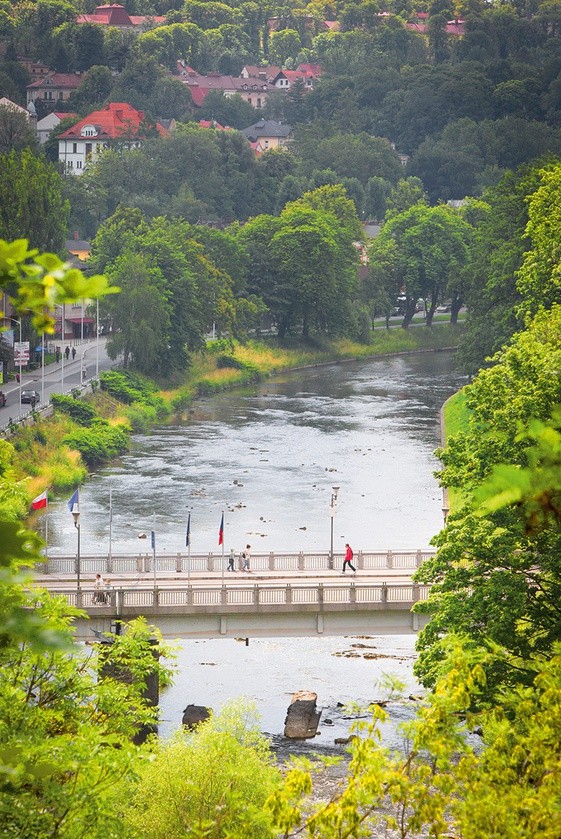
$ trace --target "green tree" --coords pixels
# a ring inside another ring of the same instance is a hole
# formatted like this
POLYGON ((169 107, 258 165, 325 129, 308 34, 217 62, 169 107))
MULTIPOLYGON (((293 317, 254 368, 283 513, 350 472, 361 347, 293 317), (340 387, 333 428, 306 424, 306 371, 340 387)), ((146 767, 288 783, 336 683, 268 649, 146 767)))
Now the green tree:
POLYGON ((195 835, 210 835, 214 837, 249 836, 264 839, 275 836, 271 815, 265 806, 266 801, 279 785, 281 772, 274 766, 267 739, 260 734, 254 709, 231 703, 208 721, 198 726, 195 732, 181 732, 173 740, 156 744, 151 760, 143 763, 137 780, 132 787, 129 783, 120 784, 114 809, 118 812, 124 809, 123 819, 134 839, 179 839, 189 832, 195 835))
MULTIPOLYGON (((460 489, 464 503, 462 509, 450 516, 446 527, 437 538, 438 554, 419 571, 418 579, 434 584, 425 608, 433 616, 420 635, 417 671, 426 684, 435 684, 445 657, 445 634, 454 631, 467 636, 474 647, 488 648, 495 643, 505 648, 517 659, 532 663, 551 654, 553 642, 558 640, 561 542, 558 528, 533 528, 517 508, 496 506, 487 517, 481 515, 473 496, 495 465, 506 463, 516 472, 531 464, 531 439, 520 433, 533 419, 547 421, 561 398, 558 369, 560 348, 556 333, 561 321, 561 309, 555 305, 550 312, 541 312, 526 331, 520 333, 494 358, 494 366, 482 371, 465 390, 469 419, 467 431, 452 438, 441 455, 444 466, 441 477, 443 485, 460 489)), ((487 674, 486 697, 492 699, 501 685, 528 681, 533 675, 510 662, 497 662, 487 674)), ((542 503, 546 510, 548 495, 542 495, 542 503)), ((513 489, 523 485, 522 476, 513 489)))
POLYGON ((94 65, 85 73, 82 82, 77 90, 71 94, 69 101, 69 107, 73 110, 86 114, 101 107, 109 97, 112 89, 113 81, 110 69, 106 66, 94 65))
POLYGON ((12 151, 19 152, 26 148, 35 150, 37 146, 37 139, 34 131, 30 126, 28 118, 25 114, 21 113, 10 107, 0 107, 0 154, 5 155, 12 151))
POLYGON ((468 247, 470 228, 451 208, 442 206, 432 208, 421 202, 390 219, 384 226, 378 238, 373 241, 370 250, 370 262, 374 265, 380 258, 384 264, 391 264, 397 273, 400 286, 406 298, 405 314, 402 326, 406 328, 412 320, 418 299, 422 298, 427 301, 426 316, 426 325, 431 326, 434 313, 439 302, 447 296, 450 283, 456 275, 468 262, 468 247))
POLYGON ((112 264, 108 275, 121 289, 121 294, 104 304, 102 308, 103 317, 111 319, 115 327, 107 343, 107 352, 112 359, 122 354, 125 369, 131 365, 140 372, 148 374, 161 370, 162 349, 167 347, 170 338, 171 318, 170 305, 167 298, 165 281, 159 269, 150 267, 145 258, 139 254, 125 253, 112 264))
POLYGON ((66 233, 66 220, 68 216, 68 205, 63 201, 61 193, 61 178, 53 166, 35 155, 28 148, 23 151, 0 155, 0 182, 3 198, 0 210, 0 236, 7 240, 27 237, 33 247, 54 252, 61 252, 66 233))

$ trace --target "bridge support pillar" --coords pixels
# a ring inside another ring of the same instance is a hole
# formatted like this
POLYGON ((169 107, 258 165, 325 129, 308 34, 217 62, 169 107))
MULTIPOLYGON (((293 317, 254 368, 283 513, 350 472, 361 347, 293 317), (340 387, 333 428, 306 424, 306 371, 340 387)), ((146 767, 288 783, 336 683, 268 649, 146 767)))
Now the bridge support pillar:
POLYGON ((419 616, 417 613, 413 612, 411 613, 412 621, 412 629, 417 632, 420 629, 419 616))
POLYGON ((220 635, 226 635, 227 633, 227 617, 223 615, 221 615, 219 621, 219 629, 220 635))
POLYGON ((317 614, 316 626, 317 630, 317 634, 323 634, 324 630, 324 617, 322 613, 317 614))

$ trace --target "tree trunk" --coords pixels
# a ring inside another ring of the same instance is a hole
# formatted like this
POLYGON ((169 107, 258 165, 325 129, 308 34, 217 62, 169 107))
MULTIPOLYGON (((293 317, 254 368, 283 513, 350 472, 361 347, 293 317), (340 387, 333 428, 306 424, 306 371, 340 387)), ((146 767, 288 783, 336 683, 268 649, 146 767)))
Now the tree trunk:
POLYGON ((450 324, 457 325, 459 312, 463 302, 460 296, 454 296, 452 300, 451 309, 450 320, 450 324))
POLYGON ((416 308, 416 301, 412 301, 407 303, 406 307, 406 311, 402 325, 402 329, 407 329, 409 326, 415 314, 416 308))

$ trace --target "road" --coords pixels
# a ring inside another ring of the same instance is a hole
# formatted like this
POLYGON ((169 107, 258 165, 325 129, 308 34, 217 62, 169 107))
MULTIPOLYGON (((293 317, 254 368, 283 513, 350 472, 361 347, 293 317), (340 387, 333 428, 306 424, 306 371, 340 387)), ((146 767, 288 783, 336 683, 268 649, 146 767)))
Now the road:
POLYGON ((0 409, 0 429, 8 423, 10 419, 17 420, 31 411, 31 404, 20 404, 20 390, 36 390, 41 398, 35 409, 48 403, 53 393, 66 393, 79 386, 82 378, 82 366, 86 368, 86 380, 95 377, 96 369, 103 371, 117 365, 119 363, 108 358, 106 351, 106 337, 99 337, 98 342, 94 339, 77 346, 76 358, 48 364, 45 368, 23 373, 20 384, 14 381, 1 385, 0 389, 7 395, 7 405, 0 409))

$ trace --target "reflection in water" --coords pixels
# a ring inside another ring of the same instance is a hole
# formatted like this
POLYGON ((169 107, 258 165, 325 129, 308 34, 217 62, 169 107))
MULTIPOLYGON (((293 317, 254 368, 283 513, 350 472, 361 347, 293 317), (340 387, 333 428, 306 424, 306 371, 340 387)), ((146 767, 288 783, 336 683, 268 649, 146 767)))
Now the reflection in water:
MULTIPOLYGON (((192 552, 217 551, 221 509, 225 509, 225 548, 251 543, 254 553, 272 550, 328 551, 330 538, 329 503, 332 484, 341 486, 334 528, 336 551, 348 540, 355 549, 424 548, 442 523, 441 494, 433 474, 438 465, 433 452, 439 441, 438 408, 461 383, 449 354, 429 354, 330 366, 288 374, 245 390, 200 401, 189 423, 158 428, 149 436, 136 438, 132 452, 91 479, 81 492, 83 554, 108 551, 109 487, 113 488, 113 554, 146 550, 146 543, 139 542, 137 533, 150 530, 155 511, 159 553, 185 551, 185 522, 188 507, 192 510, 192 552)), ((75 552, 75 533, 64 499, 50 507, 50 552, 75 552)))

